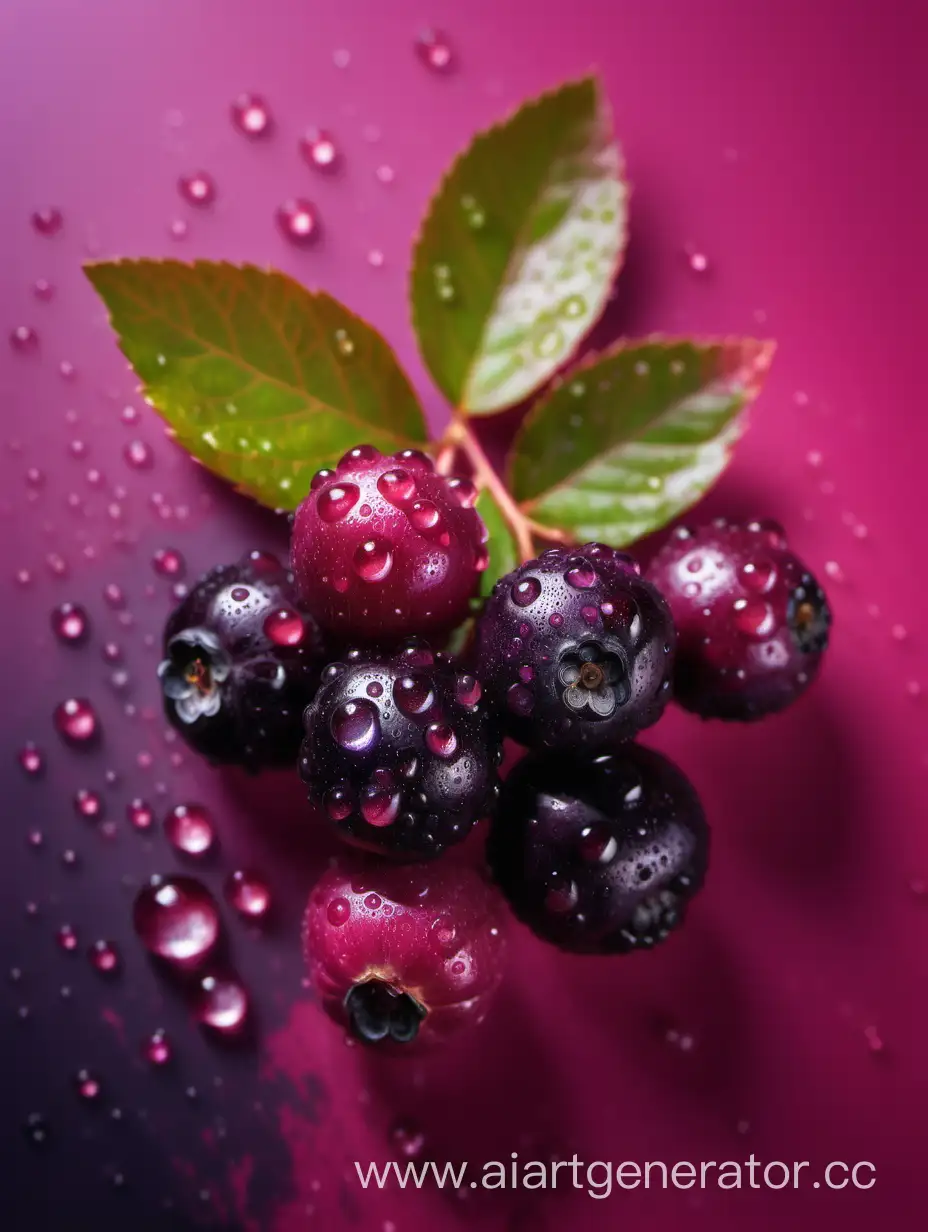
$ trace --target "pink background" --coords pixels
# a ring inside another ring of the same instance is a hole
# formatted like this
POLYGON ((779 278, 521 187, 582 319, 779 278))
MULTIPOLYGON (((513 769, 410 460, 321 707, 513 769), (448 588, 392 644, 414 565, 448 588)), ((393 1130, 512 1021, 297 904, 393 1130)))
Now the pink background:
POLYGON ((15 1086, 4 1121, 43 1111, 56 1131, 53 1150, 15 1149, 0 1196, 5 1228, 183 1227, 164 1202, 213 1227, 417 1232, 475 1222, 491 1230, 637 1227, 742 1228, 924 1226, 927 881, 924 571, 915 558, 928 424, 922 406, 925 376, 926 22, 920 4, 863 0, 576 0, 564 9, 523 0, 339 0, 81 0, 7 0, 0 9, 0 333, 30 323, 41 337, 34 356, 0 346, 4 663, 3 959, 25 975, 3 987, 3 1049, 15 1086), (403 295, 410 239, 442 168, 471 135, 527 96, 594 65, 602 72, 634 184, 631 252, 602 340, 626 331, 774 336, 780 349, 750 430, 710 509, 778 517, 830 591, 837 620, 823 681, 793 712, 753 728, 709 726, 675 712, 648 736, 694 778, 714 827, 713 868, 686 930, 657 954, 621 961, 567 959, 516 929, 511 977, 487 1026, 429 1063, 379 1063, 346 1048, 300 988, 298 906, 331 843, 314 832, 294 782, 248 783, 172 757, 156 713, 153 646, 169 601, 149 562, 156 547, 179 547, 193 574, 256 543, 283 542, 280 530, 178 455, 140 400, 79 265, 89 255, 203 256, 274 264, 342 298, 391 338, 438 424, 445 411, 416 358, 403 295), (143 793, 157 805, 198 798, 216 810, 223 852, 202 874, 214 887, 245 858, 266 872, 278 897, 277 925, 258 937, 226 913, 229 944, 257 1002, 258 1046, 228 1053, 203 1042, 172 991, 141 957, 127 924, 133 888, 150 872, 177 864, 160 835, 145 841, 122 822, 126 800, 143 793), (598 1203, 582 1193, 363 1194, 350 1162, 396 1156, 396 1120, 422 1128, 426 1155, 442 1161, 561 1155, 604 1160, 802 1159, 875 1162, 878 1182, 870 1192, 627 1192, 598 1203), (80 756, 57 745, 49 720, 54 703, 73 692, 94 698, 106 730, 101 751, 80 756), (125 975, 109 987, 52 939, 67 919, 85 942, 110 935, 124 951, 125 975), (272 224, 275 205, 293 193, 316 201, 326 233, 312 251, 289 248, 272 224), (228 122, 230 99, 249 87, 266 94, 278 124, 271 140, 249 143, 228 122), (91 646, 76 652, 53 643, 47 612, 65 598, 85 603, 95 622, 91 646), (77 786, 102 787, 107 767, 122 776, 105 794, 117 831, 109 840, 75 817, 69 799, 77 786), (299 160, 295 141, 310 123, 331 129, 344 156, 341 173, 325 178, 299 160), (447 30, 459 64, 447 77, 430 72, 413 54, 414 34, 427 23, 447 30), (151 1073, 137 1057, 138 1039, 160 1024, 172 1031, 177 1055, 173 1073, 151 1073), (122 1120, 78 1106, 69 1076, 95 1065, 122 1120), (177 197, 177 175, 203 167, 218 180, 213 209, 193 211, 177 197), (112 636, 123 644, 132 681, 127 697, 112 692, 98 646, 112 636), (14 760, 27 738, 48 748, 46 779, 27 783, 14 760), (29 212, 48 203, 64 210, 65 229, 53 240, 32 233, 29 212), (125 587, 136 623, 124 630, 99 596, 111 580, 125 587), (121 450, 134 437, 153 445, 152 470, 130 470, 121 450), (30 291, 38 277, 58 288, 47 305, 30 291), (688 268, 688 245, 709 257, 705 274, 688 268), (32 465, 48 477, 31 497, 24 476, 32 465), (67 578, 48 571, 49 552, 66 560, 67 578), (142 408, 136 426, 119 421, 125 404, 142 408), (175 218, 190 222, 183 242, 167 234, 175 218), (172 517, 162 521, 149 502, 157 491, 172 517), (38 853, 24 839, 36 826, 46 837, 38 853), (62 866, 63 848, 79 852, 80 868, 62 866))

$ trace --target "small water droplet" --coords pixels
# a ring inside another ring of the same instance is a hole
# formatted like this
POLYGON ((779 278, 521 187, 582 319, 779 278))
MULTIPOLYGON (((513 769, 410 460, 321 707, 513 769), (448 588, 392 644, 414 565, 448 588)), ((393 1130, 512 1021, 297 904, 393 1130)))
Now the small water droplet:
POLYGON ((57 932, 57 938, 59 946, 68 953, 73 952, 77 949, 78 943, 78 939, 77 934, 73 926, 69 924, 62 924, 57 932))
POLYGON ((385 257, 381 249, 374 248, 369 250, 367 257, 368 263, 375 268, 381 268, 384 264, 385 257))
POLYGON ((559 628, 563 626, 564 622, 564 616, 559 612, 554 612, 549 617, 549 625, 554 628, 559 628))
POLYGON ((686 257, 689 268, 693 273, 701 275, 707 273, 709 269, 709 260, 705 253, 701 251, 690 248, 686 250, 686 257))
POLYGON ((892 626, 890 631, 892 639, 898 642, 903 642, 907 640, 908 636, 908 631, 904 625, 897 623, 892 626))
POLYGON ((271 906, 271 894, 269 886, 260 876, 249 870, 235 870, 228 877, 225 884, 225 896, 230 905, 242 916, 250 920, 260 920, 266 916, 271 906))
POLYGON ((330 902, 327 907, 326 914, 329 922, 334 926, 339 927, 345 924, 350 917, 351 911, 351 907, 348 899, 341 897, 337 897, 330 902))
POLYGON ((94 708, 87 699, 69 698, 57 706, 54 712, 53 721, 56 730, 65 741, 76 746, 88 745, 98 735, 98 721, 94 708))
POLYGON ((101 1085, 99 1080, 89 1069, 80 1069, 74 1077, 74 1084, 79 1097, 85 1101, 92 1102, 98 1099, 101 1093, 101 1085))
POLYGON ((188 204, 198 207, 207 207, 214 202, 216 195, 216 186, 214 181, 208 173, 201 171, 180 177, 178 181, 178 190, 181 196, 188 204))
POLYGON ((299 646, 303 641, 307 630, 302 616, 296 611, 286 608, 280 608, 270 612, 265 618, 263 624, 263 631, 271 642, 279 646, 299 646))
POLYGON ((38 278, 33 285, 33 293, 36 298, 44 302, 51 300, 54 297, 55 291, 54 285, 48 280, 44 278, 38 278))
POLYGON ((589 589, 595 585, 597 578, 595 569, 583 558, 575 558, 568 561, 568 566, 564 576, 569 585, 577 589, 589 589))
POLYGON ((59 233, 62 228, 64 219, 62 213, 57 207, 50 206, 38 209, 33 212, 30 219, 33 229, 42 236, 50 237, 59 233))
POLYGON ((44 770, 44 755, 41 749, 32 742, 27 742, 20 750, 18 754, 18 761, 24 772, 32 777, 42 774, 44 770))
POLYGON ((103 815, 103 800, 99 793, 87 788, 80 788, 75 794, 73 803, 75 810, 79 816, 88 819, 97 819, 103 815))
POLYGON ((532 575, 510 586, 510 595, 513 602, 520 607, 527 607, 534 603, 540 595, 542 589, 541 582, 532 575))
POLYGON ((233 974, 219 973, 209 973, 200 980, 194 1007, 194 1015, 201 1025, 225 1037, 237 1035, 244 1029, 248 1017, 249 1001, 247 991, 239 978, 233 974))
POLYGON ((181 804, 174 807, 168 814, 165 820, 165 833, 168 840, 177 850, 187 855, 202 856, 209 852, 215 842, 215 831, 211 815, 204 806, 197 804, 181 804))
POLYGON ((292 198, 283 202, 276 211, 276 219, 278 227, 285 238, 294 244, 305 245, 316 240, 319 229, 319 220, 315 206, 305 198, 292 198))
POLYGON ((550 358, 557 354, 563 347, 564 337, 560 328, 548 328, 533 344, 533 349, 536 355, 541 358, 550 358))
POLYGON ((153 464, 153 452, 148 444, 140 440, 133 440, 124 445, 123 455, 128 465, 134 469, 140 470, 149 469, 153 464))
POLYGON ((45 1117, 38 1113, 32 1113, 27 1117, 23 1130, 28 1142, 32 1145, 38 1147, 44 1146, 48 1140, 50 1131, 48 1122, 45 1117))
POLYGON ((266 102, 260 95, 244 92, 236 97, 231 105, 230 111, 233 124, 240 133, 251 138, 255 138, 268 135, 272 128, 272 117, 266 102))
POLYGON ((522 683, 510 685, 506 695, 506 704, 510 711, 517 716, 524 717, 530 714, 534 708, 535 700, 533 690, 522 683))
POLYGON ((172 875, 167 877, 155 876, 136 896, 133 913, 135 931, 144 945, 151 953, 180 968, 190 968, 199 965, 213 949, 219 936, 219 913, 213 896, 201 882, 189 877, 172 875))
POLYGON ((340 153, 332 135, 323 129, 311 128, 302 137, 299 144, 300 151, 305 161, 315 169, 327 172, 333 170, 338 164, 340 160, 340 153))
POLYGON ((53 631, 58 640, 66 644, 79 644, 86 640, 89 629, 89 621, 86 611, 78 605, 70 603, 64 603, 52 610, 51 621, 53 631))
POLYGON ((426 730, 425 737, 425 744, 432 753, 444 759, 448 759, 454 756, 458 746, 457 737, 452 728, 445 724, 439 723, 431 723, 426 730))
POLYGON ((43 832, 37 829, 32 829, 27 834, 27 843, 34 849, 38 849, 44 846, 44 836, 43 832))
POLYGON ((18 325, 10 332, 10 344, 13 349, 21 353, 32 351, 38 347, 38 334, 32 327, 25 325, 18 325))
POLYGON ((433 266, 433 277, 436 294, 441 301, 448 303, 454 301, 456 294, 450 267, 442 262, 433 266))
POLYGON ((143 1059, 154 1066, 162 1066, 168 1063, 172 1057, 172 1048, 168 1037, 164 1029, 158 1028, 142 1041, 141 1051, 143 1059))
POLYGON ((186 568, 186 563, 184 557, 178 550, 171 548, 161 548, 156 551, 152 558, 152 566, 155 572, 161 576, 172 578, 178 578, 184 575, 186 568))
POLYGON ((843 582, 845 578, 843 570, 839 564, 833 560, 825 561, 824 568, 825 575, 831 580, 837 583, 843 582))
POLYGON ((428 68, 436 72, 443 73, 449 72, 454 66, 455 61, 451 46, 446 36, 441 32, 430 27, 421 31, 415 42, 415 51, 421 62, 428 68))
POLYGON ((320 518, 327 523, 334 523, 342 520, 351 510, 357 502, 360 496, 360 490, 356 484, 349 483, 335 485, 322 491, 317 500, 317 511, 320 518))
POLYGON ((106 940, 98 940, 93 943, 88 952, 89 961, 95 970, 103 974, 113 974, 118 971, 120 964, 120 956, 114 944, 106 940))
POLYGON ((350 701, 338 707, 332 717, 330 726, 333 739, 346 751, 359 754, 371 751, 378 744, 380 736, 379 711, 373 703, 365 699, 350 701))
POLYGON ((354 570, 363 581, 371 584, 383 581, 390 573, 393 563, 393 554, 392 547, 388 542, 374 538, 361 543, 354 553, 353 562, 354 570))

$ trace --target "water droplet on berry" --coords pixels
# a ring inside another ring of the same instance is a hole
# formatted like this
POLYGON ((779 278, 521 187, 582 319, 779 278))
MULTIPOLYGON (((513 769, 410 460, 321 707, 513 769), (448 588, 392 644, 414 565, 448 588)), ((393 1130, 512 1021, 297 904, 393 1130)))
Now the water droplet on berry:
POLYGON ((304 135, 300 141, 299 148, 304 160, 313 168, 322 171, 330 171, 334 169, 340 160, 339 151, 331 134, 324 130, 316 128, 310 128, 304 135))
POLYGON ((51 615, 52 628, 58 640, 66 644, 78 644, 85 640, 89 629, 89 621, 85 610, 80 606, 70 603, 64 603, 54 609, 51 615))
POLYGON ((98 940, 91 945, 88 953, 89 961, 95 970, 103 974, 112 974, 118 970, 120 963, 119 953, 113 943, 105 940, 98 940))
POLYGON ((435 703, 435 696, 429 679, 423 675, 411 674, 399 677, 393 684, 393 697, 398 709, 407 716, 414 717, 428 712, 435 703))
POLYGON ((844 572, 839 563, 833 560, 825 561, 824 569, 825 575, 831 580, 837 583, 843 582, 845 578, 844 572))
POLYGON ((618 845, 608 826, 599 823, 587 827, 582 830, 578 846, 581 857, 585 862, 593 864, 607 864, 617 855, 618 845))
POLYGON ((63 225, 63 214, 57 207, 44 207, 34 211, 31 216, 31 223, 33 228, 38 234, 48 237, 56 235, 61 229, 63 225))
POLYGON ((733 605, 733 622, 740 632, 749 637, 760 640, 770 635, 773 631, 776 621, 772 608, 761 599, 749 598, 736 599, 733 605))
POLYGON ((199 207, 205 207, 212 204, 216 196, 216 188, 214 180, 208 173, 201 171, 180 177, 178 181, 178 190, 181 196, 188 204, 199 207))
POLYGON ((592 566, 586 561, 581 558, 574 558, 568 561, 568 566, 564 576, 566 581, 576 589, 588 589, 595 585, 597 575, 592 566))
POLYGON ((115 583, 109 583, 104 587, 103 594, 104 601, 113 609, 122 609, 125 605, 125 595, 121 588, 115 583))
POLYGON ((435 755, 445 759, 453 758, 458 746, 457 738, 453 729, 445 724, 433 723, 426 729, 425 740, 426 746, 435 755))
POLYGON ((153 821, 153 811, 150 805, 140 798, 134 798, 127 807, 127 819, 134 828, 141 831, 146 831, 151 828, 153 821))
POLYGON ((234 870, 225 882, 225 893, 227 901, 242 916, 251 920, 260 920, 266 916, 271 906, 271 892, 266 882, 254 872, 247 870, 234 870))
POLYGON ((150 447, 146 442, 139 440, 132 440, 124 446, 123 453, 125 460, 130 467, 137 470, 150 469, 153 464, 153 453, 150 447))
POLYGON ((344 48, 336 49, 332 54, 332 60, 335 67, 343 70, 349 66, 351 59, 351 54, 349 50, 344 48))
POLYGON ((36 829, 28 831, 27 838, 27 842, 32 848, 37 849, 44 845, 44 834, 40 831, 36 829))
POLYGON ((594 626, 598 623, 600 615, 599 610, 594 606, 587 605, 581 608, 581 616, 588 625, 594 626))
POLYGON ((558 612, 554 612, 549 617, 549 625, 554 628, 559 628, 563 626, 564 622, 564 616, 558 612))
POLYGON ((69 698, 57 706, 52 719, 56 730, 65 741, 76 746, 88 745, 98 735, 98 723, 97 716, 90 702, 85 699, 69 698))
POLYGON ((320 494, 317 500, 317 511, 320 518, 327 523, 334 523, 344 519, 358 501, 360 494, 358 486, 352 483, 332 485, 320 494))
POLYGON ((331 901, 328 905, 326 913, 329 923, 336 927, 344 925, 350 917, 351 909, 348 899, 341 897, 337 897, 331 901))
POLYGON ((385 259, 382 250, 374 248, 368 251, 367 257, 368 263, 375 268, 382 268, 385 259))
POLYGON ((306 630, 302 616, 292 609, 280 608, 269 613, 265 618, 263 624, 263 631, 271 642, 279 646, 298 646, 303 641, 306 630))
POLYGON ((215 831, 211 815, 206 808, 198 804, 181 804, 174 807, 168 814, 165 820, 165 833, 168 840, 177 850, 187 855, 202 856, 209 852, 215 840, 215 831))
POLYGON ((200 980, 194 1007, 194 1015, 200 1024, 222 1036, 233 1036, 241 1032, 248 1018, 249 1002, 247 991, 238 977, 231 974, 209 973, 200 980))
POLYGON ((293 243, 301 245, 309 244, 316 239, 319 228, 319 220, 315 205, 304 198, 291 198, 282 203, 276 211, 277 224, 284 237, 293 243))
POLYGON ((384 827, 392 824, 398 815, 401 801, 398 793, 376 788, 365 788, 361 796, 360 807, 361 814, 367 823, 376 827, 384 827))
POLYGON ((339 706, 334 713, 331 720, 331 733, 336 742, 346 751, 354 753, 366 753, 373 749, 380 740, 380 727, 377 707, 370 701, 362 699, 357 701, 350 701, 339 706))
POLYGON ((455 683, 455 695, 460 704, 466 706, 474 706, 479 702, 482 695, 482 689, 479 681, 473 674, 464 673, 457 676, 455 683))
POLYGON ((36 349, 38 345, 38 334, 31 326, 19 325, 10 332, 10 346, 17 351, 23 353, 36 349))
POLYGON ((533 691, 524 684, 518 683, 513 685, 507 690, 506 702, 510 711, 520 717, 528 716, 534 708, 535 701, 533 691))
POLYGON ((573 910, 579 900, 579 891, 575 882, 571 881, 567 884, 549 889, 545 897, 545 906, 547 910, 555 914, 564 914, 573 910))
POLYGON ((252 138, 266 136, 272 129, 272 118, 265 100, 259 95, 245 92, 237 96, 230 107, 232 121, 237 130, 244 135, 252 138))
POLYGON ((74 802, 75 811, 82 817, 92 819, 100 817, 103 811, 103 800, 97 792, 82 787, 75 793, 74 802))
POLYGON ((421 533, 433 534, 440 529, 441 521, 441 513, 433 502, 426 500, 414 502, 409 513, 409 520, 413 527, 421 533))
POLYGON ((537 600, 541 593, 542 588, 541 583, 537 578, 530 576, 512 585, 510 593, 513 602, 520 607, 528 607, 537 600))
POLYGON ((18 754, 19 763, 25 773, 31 776, 38 776, 44 771, 44 759, 42 751, 33 743, 29 742, 21 748, 18 754))
POLYGON ((379 491, 384 498, 395 506, 401 506, 412 501, 416 494, 416 484, 414 478, 405 470, 398 468, 384 472, 378 479, 377 486, 379 491))
POLYGON ((231 589, 230 594, 230 598, 234 601, 241 604, 245 603, 250 598, 250 592, 248 588, 243 586, 236 586, 231 589))
POLYGON ((454 66, 454 58, 451 47, 445 35, 439 31, 430 28, 422 31, 416 39, 415 48, 417 56, 424 65, 434 71, 443 73, 449 71, 454 66))
POLYGON ((390 572, 393 564, 393 554, 391 545, 384 540, 372 539, 360 544, 354 553, 353 564, 355 571, 362 580, 369 583, 376 583, 384 580, 390 572))
POLYGON ((143 1059, 149 1063, 159 1067, 167 1064, 172 1059, 172 1048, 166 1032, 162 1029, 157 1029, 142 1041, 141 1052, 143 1059))
POLYGON ((168 877, 155 876, 137 895, 133 911, 134 927, 141 941, 151 953, 180 968, 194 967, 203 961, 213 949, 219 936, 219 913, 213 896, 201 882, 189 877, 172 875, 168 877))

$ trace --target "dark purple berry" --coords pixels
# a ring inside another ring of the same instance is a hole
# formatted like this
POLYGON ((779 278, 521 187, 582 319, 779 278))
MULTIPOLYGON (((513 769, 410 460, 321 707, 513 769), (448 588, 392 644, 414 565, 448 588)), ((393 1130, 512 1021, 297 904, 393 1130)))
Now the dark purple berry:
POLYGON ((789 549, 782 527, 769 521, 736 525, 720 519, 696 529, 678 528, 650 565, 648 576, 661 590, 670 605, 679 636, 674 673, 674 695, 682 706, 705 717, 741 720, 755 719, 784 708, 804 692, 817 674, 828 642, 831 614, 825 593, 800 559, 789 549))
POLYGON ((312 802, 321 808, 344 838, 358 846, 408 861, 437 856, 448 846, 462 840, 496 797, 498 749, 491 738, 491 720, 476 679, 419 642, 412 642, 393 655, 353 652, 324 670, 319 692, 304 716, 305 736, 299 765, 312 802))
POLYGON ((219 566, 202 577, 168 619, 164 636, 164 659, 158 669, 167 717, 192 747, 215 763, 238 763, 254 771, 265 766, 294 764, 300 747, 302 711, 311 698, 319 675, 321 648, 319 631, 294 594, 291 577, 274 555, 254 550, 235 565, 219 566))
POLYGON ((500 716, 507 735, 531 747, 600 749, 631 737, 660 718, 669 695, 674 633, 670 612, 656 588, 641 578, 639 566, 626 554, 595 542, 576 549, 551 549, 498 581, 478 626, 477 673, 500 716))
POLYGON ((621 953, 653 946, 681 923, 687 902, 701 886, 707 865, 708 827, 695 789, 675 765, 657 753, 631 742, 610 754, 531 754, 518 764, 504 785, 488 842, 488 857, 493 874, 517 916, 540 937, 567 950, 589 953, 621 953))
POLYGON ((437 475, 429 458, 411 449, 386 457, 368 444, 347 452, 335 470, 319 470, 295 517, 292 541, 292 560, 298 587, 319 625, 343 641, 374 642, 449 630, 467 618, 470 600, 487 565, 486 528, 473 506, 478 493, 470 481, 437 475))

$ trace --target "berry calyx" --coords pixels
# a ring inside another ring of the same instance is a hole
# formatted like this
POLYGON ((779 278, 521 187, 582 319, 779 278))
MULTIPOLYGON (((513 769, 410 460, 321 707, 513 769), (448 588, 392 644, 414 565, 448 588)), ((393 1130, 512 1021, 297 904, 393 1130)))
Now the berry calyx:
POLYGON ((486 529, 475 509, 476 490, 470 482, 437 475, 430 459, 413 449, 386 456, 368 444, 348 451, 334 470, 320 470, 312 480, 311 489, 295 515, 291 556, 298 589, 318 624, 344 641, 389 641, 411 634, 445 632, 464 620, 487 562, 486 529))
POLYGON ((570 951, 605 954, 648 948, 665 939, 682 921, 687 903, 701 886, 707 865, 708 832, 702 807, 692 785, 675 765, 655 752, 630 742, 611 754, 531 754, 521 761, 505 782, 488 841, 488 860, 494 876, 517 916, 541 938, 570 951))
POLYGON ((240 764, 251 770, 294 763, 300 744, 302 711, 314 692, 320 664, 321 640, 317 626, 295 595, 291 577, 275 555, 254 550, 235 565, 219 566, 203 576, 169 617, 164 631, 164 658, 158 670, 167 718, 191 746, 213 762, 240 764))
POLYGON ((356 858, 333 865, 322 877, 310 895, 303 927, 304 952, 311 978, 327 1013, 361 1043, 385 1047, 435 1043, 465 1026, 482 1020, 502 975, 505 950, 504 906, 497 892, 479 872, 462 865, 394 866, 356 858))
POLYGON ((403 860, 430 859, 465 838, 475 822, 488 811, 496 795, 499 748, 492 735, 490 716, 477 678, 459 668, 444 655, 433 653, 424 642, 411 641, 395 654, 382 655, 354 650, 324 670, 319 691, 304 715, 305 734, 299 766, 311 800, 350 843, 403 860))
POLYGON ((603 748, 630 737, 659 719, 669 697, 674 635, 670 612, 656 588, 641 577, 638 565, 626 554, 595 542, 576 549, 552 548, 498 581, 478 624, 477 674, 486 687, 507 734, 528 746, 557 748, 603 748))
POLYGON ((815 679, 828 644, 831 613, 825 593, 802 561, 791 551, 781 526, 769 521, 736 524, 720 519, 694 529, 678 527, 653 561, 647 573, 668 600, 677 627, 678 645, 674 674, 674 695, 683 707, 705 717, 748 721, 783 709, 803 693, 815 679))

